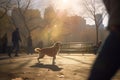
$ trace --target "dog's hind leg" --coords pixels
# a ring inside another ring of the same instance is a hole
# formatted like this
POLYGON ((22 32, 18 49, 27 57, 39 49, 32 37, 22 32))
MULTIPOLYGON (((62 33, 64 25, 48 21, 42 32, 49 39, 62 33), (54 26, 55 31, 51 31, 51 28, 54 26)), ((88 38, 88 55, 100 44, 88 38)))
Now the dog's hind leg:
POLYGON ((55 61, 56 57, 55 55, 53 58, 52 64, 55 65, 55 61))
POLYGON ((40 63, 39 59, 41 58, 39 56, 37 59, 38 63, 40 63))
POLYGON ((39 56, 37 59, 39 64, 41 62, 38 60, 42 58, 46 55, 42 54, 39 54, 39 56))

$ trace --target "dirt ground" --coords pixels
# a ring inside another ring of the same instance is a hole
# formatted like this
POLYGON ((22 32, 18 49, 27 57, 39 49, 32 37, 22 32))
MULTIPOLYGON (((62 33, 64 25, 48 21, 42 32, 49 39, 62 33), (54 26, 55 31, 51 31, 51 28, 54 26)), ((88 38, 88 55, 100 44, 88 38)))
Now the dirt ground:
MULTIPOLYGON (((41 58, 41 63, 39 63, 37 62, 37 58, 38 54, 28 55, 24 53, 21 53, 19 57, 8 58, 8 56, 6 55, 0 55, 0 80, 86 80, 88 76, 90 69, 91 66, 96 56, 97 55, 91 54, 83 54, 85 55, 78 53, 70 53, 72 54, 64 53, 59 53, 61 54, 57 55, 56 64, 54 65, 52 65, 52 58, 47 56, 45 56, 42 60, 41 58)), ((119 71, 113 79, 114 80, 120 80, 120 73, 119 71)))

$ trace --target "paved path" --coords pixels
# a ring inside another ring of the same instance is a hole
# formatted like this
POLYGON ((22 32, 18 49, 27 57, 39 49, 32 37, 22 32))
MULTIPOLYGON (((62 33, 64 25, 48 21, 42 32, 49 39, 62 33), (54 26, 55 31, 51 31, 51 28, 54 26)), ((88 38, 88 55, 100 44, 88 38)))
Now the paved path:
MULTIPOLYGON (((0 55, 0 80, 86 80, 87 77, 92 63, 94 60, 96 56, 92 54, 83 54, 85 55, 79 54, 74 54, 76 53, 70 54, 61 54, 57 55, 56 64, 57 65, 51 65, 52 61, 52 58, 47 56, 46 55, 44 59, 41 59, 41 63, 38 63, 36 57, 37 59, 38 54, 31 55, 27 55, 23 53, 20 53, 22 54, 18 57, 9 58, 5 55, 0 55)), ((113 80, 120 80, 120 72, 118 72, 118 73, 113 80)))

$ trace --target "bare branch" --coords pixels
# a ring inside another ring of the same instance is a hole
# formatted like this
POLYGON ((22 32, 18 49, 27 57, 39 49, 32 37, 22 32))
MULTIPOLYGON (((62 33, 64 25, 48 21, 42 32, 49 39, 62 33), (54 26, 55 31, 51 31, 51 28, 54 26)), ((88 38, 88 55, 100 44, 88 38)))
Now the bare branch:
POLYGON ((0 19, 4 17, 5 16, 7 12, 7 8, 6 7, 2 7, 2 6, 0 7, 5 10, 4 11, 2 14, 1 16, 0 14, 0 19))
POLYGON ((98 22, 99 20, 98 25, 99 26, 100 26, 103 20, 107 14, 106 11, 102 16, 102 18, 99 18, 98 22))
MULTIPOLYGON (((85 0, 84 5, 87 10, 90 14, 91 15, 93 15, 88 17, 91 18, 93 21, 94 19, 94 17, 95 13, 93 8, 93 4, 92 7, 90 3, 89 4, 87 0, 85 0)), ((89 15, 89 14, 88 13, 88 15, 89 15)))
POLYGON ((21 17, 23 20, 25 27, 27 30, 30 35, 30 31, 26 22, 25 15, 24 17, 23 9, 21 9, 20 4, 20 0, 17 0, 19 13, 20 13, 21 17))
POLYGON ((3 18, 7 13, 9 6, 8 5, 10 4, 11 0, 6 1, 0 2, 0 7, 2 12, 3 12, 0 16, 0 18, 3 18))
POLYGON ((98 15, 97 17, 97 13, 98 13, 100 12, 98 12, 101 6, 98 7, 96 4, 96 1, 95 0, 91 0, 89 3, 88 0, 85 0, 84 7, 85 5, 85 7, 88 11, 88 13, 92 14, 90 16, 91 20, 92 18, 95 23, 96 31, 96 45, 98 42, 98 29, 101 24, 103 20, 106 15, 103 11, 103 13, 100 13, 100 16, 98 15), (102 16, 103 16, 103 17, 102 18, 102 16))
POLYGON ((28 0, 27 6, 26 6, 24 11, 22 12, 25 13, 26 12, 29 7, 29 6, 31 2, 31 0, 28 0))

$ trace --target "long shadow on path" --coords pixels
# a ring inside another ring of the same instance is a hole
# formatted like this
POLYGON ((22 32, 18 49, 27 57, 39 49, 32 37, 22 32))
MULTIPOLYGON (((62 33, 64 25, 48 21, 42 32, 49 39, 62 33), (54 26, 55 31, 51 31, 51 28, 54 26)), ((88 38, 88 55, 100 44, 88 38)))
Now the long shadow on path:
POLYGON ((65 56, 59 55, 60 57, 72 60, 79 62, 84 64, 91 65, 91 64, 80 60, 73 58, 65 56))
POLYGON ((56 65, 44 64, 40 63, 36 63, 35 65, 29 67, 34 67, 41 68, 45 68, 49 69, 53 71, 59 71, 63 69, 64 68, 60 68, 56 65))
POLYGON ((0 60, 11 59, 7 56, 2 56, 4 57, 0 57, 0 60))

